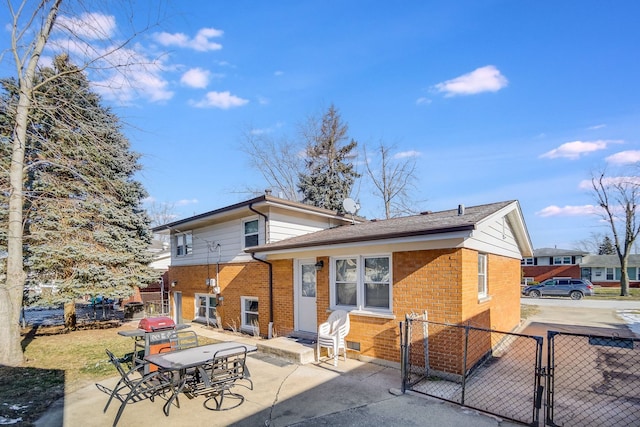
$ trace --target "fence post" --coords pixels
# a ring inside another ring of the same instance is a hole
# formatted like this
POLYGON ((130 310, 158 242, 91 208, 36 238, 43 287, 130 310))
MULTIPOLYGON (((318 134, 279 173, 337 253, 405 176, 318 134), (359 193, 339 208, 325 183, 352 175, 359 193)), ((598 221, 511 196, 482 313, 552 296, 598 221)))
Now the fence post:
POLYGON ((429 352, 429 344, 428 340, 429 336, 428 321, 428 314, 426 310, 425 310, 423 315, 424 319, 423 324, 423 342, 424 356, 425 370, 425 374, 428 378, 430 369, 429 352))
POLYGON ((463 357, 462 383, 461 405, 464 405, 465 399, 466 378, 466 374, 468 346, 469 328, 469 324, 464 326, 465 336, 464 348, 463 357))
POLYGON ((401 390, 403 394, 406 392, 406 371, 407 369, 405 361, 406 346, 404 338, 403 322, 399 322, 400 334, 400 338, 401 360, 401 390))

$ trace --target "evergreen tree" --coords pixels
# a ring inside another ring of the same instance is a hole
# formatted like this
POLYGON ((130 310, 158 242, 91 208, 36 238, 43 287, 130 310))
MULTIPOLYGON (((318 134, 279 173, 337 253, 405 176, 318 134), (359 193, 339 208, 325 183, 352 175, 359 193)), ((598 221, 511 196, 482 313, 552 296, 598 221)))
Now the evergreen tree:
POLYGON ((598 255, 614 255, 616 254, 616 250, 609 236, 605 236, 598 249, 598 255))
POLYGON ((303 195, 303 202, 319 207, 338 211, 342 211, 342 201, 349 196, 353 185, 356 178, 360 177, 350 160, 355 156, 354 151, 357 146, 357 141, 348 138, 348 125, 341 122, 340 114, 332 104, 322 118, 318 126, 312 128, 308 136, 306 152, 306 171, 300 174, 298 186, 303 195))
MULTIPOLYGON (((140 204, 146 193, 141 184, 132 178, 140 168, 138 154, 131 151, 129 142, 120 131, 121 127, 117 116, 100 104, 100 96, 90 90, 88 79, 64 55, 56 58, 52 67, 41 70, 36 77, 42 88, 34 94, 34 104, 29 119, 25 156, 24 249, 28 284, 44 283, 55 284, 58 290, 45 301, 65 303, 65 322, 70 328, 75 324, 74 303, 77 298, 86 295, 103 295, 116 298, 132 295, 135 286, 145 286, 156 278, 149 266, 150 258, 146 250, 151 240, 148 217, 140 204)), ((0 123, 3 138, 0 144, 3 158, 10 149, 5 140, 18 97, 15 83, 6 79, 2 84, 4 92, 0 123)), ((6 246, 6 235, 1 235, 1 247, 6 246)), ((3 185, 7 178, 3 172, 3 185)), ((7 213, 2 210, 3 221, 7 213)))

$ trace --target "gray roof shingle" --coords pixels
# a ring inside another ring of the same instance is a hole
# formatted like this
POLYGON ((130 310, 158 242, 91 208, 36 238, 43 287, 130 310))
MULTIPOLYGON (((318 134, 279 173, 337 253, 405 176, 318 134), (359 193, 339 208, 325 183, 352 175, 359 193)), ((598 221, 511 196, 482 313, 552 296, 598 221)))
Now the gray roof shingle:
POLYGON ((479 222, 503 208, 515 202, 514 200, 469 207, 465 208, 463 215, 458 215, 458 209, 435 212, 384 220, 374 220, 362 223, 337 227, 299 236, 268 244, 247 248, 246 252, 260 252, 336 244, 379 240, 469 230, 473 230, 479 222))

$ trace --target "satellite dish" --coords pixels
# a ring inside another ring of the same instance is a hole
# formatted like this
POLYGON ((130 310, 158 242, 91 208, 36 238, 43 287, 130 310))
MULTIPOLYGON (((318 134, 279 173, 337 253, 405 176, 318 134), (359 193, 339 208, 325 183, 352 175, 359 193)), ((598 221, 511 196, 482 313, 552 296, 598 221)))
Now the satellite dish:
POLYGON ((354 200, 350 198, 346 198, 343 202, 343 209, 348 213, 352 215, 354 215, 360 207, 354 200))

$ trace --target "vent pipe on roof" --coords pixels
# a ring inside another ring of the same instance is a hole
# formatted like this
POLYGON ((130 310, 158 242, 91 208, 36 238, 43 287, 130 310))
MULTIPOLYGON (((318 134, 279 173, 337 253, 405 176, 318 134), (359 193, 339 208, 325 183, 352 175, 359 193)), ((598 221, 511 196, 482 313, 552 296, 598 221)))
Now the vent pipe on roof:
POLYGON ((463 204, 459 204, 458 207, 458 215, 460 216, 464 215, 465 208, 463 204))

